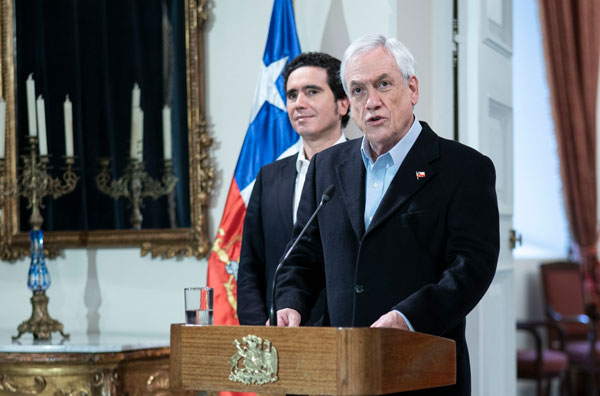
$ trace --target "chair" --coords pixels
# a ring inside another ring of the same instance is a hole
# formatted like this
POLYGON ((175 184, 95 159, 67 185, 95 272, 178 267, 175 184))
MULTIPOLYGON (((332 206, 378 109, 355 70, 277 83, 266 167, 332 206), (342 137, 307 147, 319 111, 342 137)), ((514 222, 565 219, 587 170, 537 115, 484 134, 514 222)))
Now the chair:
MULTIPOLYGON (((567 261, 543 263, 540 268, 547 316, 550 321, 561 326, 564 332, 564 347, 569 359, 570 370, 581 373, 586 381, 588 394, 597 395, 596 378, 595 374, 600 372, 597 356, 600 352, 600 343, 596 343, 596 324, 598 316, 593 308, 587 307, 584 301, 584 290, 580 267, 578 263, 567 261)), ((556 331, 551 331, 549 335, 550 345, 554 346, 558 339, 556 331)))
POLYGON ((525 331, 532 335, 535 343, 535 349, 517 350, 517 378, 522 379, 532 379, 536 380, 536 384, 537 396, 550 395, 551 380, 555 378, 561 378, 561 394, 566 395, 571 395, 570 379, 568 373, 569 363, 567 354, 564 351, 564 333, 560 327, 555 323, 543 321, 517 321, 517 329, 525 331), (540 331, 540 327, 553 328, 559 338, 560 346, 560 350, 543 349, 542 344, 542 337, 540 331), (547 384, 545 394, 543 391, 543 380, 547 380, 547 384))

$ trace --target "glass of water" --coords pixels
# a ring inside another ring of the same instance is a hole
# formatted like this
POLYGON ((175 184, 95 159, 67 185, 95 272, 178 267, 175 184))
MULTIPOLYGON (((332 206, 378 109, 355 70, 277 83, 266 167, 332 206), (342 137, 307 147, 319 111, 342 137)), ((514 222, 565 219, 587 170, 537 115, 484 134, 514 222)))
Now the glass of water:
POLYGON ((209 287, 191 287, 184 289, 185 307, 185 324, 204 325, 213 325, 213 289, 209 287))

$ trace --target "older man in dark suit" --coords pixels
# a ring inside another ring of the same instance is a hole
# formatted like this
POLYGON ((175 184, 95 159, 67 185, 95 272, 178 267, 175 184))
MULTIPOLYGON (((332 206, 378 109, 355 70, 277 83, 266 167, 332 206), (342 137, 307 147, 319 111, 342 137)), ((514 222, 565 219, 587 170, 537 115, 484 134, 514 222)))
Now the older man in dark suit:
POLYGON ((457 383, 453 386, 414 392, 419 395, 470 395, 470 370, 465 334, 465 317, 483 296, 494 276, 499 252, 499 219, 495 189, 495 169, 490 159, 462 144, 438 137, 425 122, 420 122, 412 112, 419 96, 414 57, 399 41, 376 35, 368 35, 357 40, 347 49, 342 62, 341 77, 352 107, 352 117, 365 134, 364 139, 340 144, 314 156, 309 168, 294 231, 296 236, 318 205, 324 191, 332 184, 337 187, 334 196, 321 211, 284 266, 278 282, 277 313, 279 326, 298 326, 321 289, 326 286, 328 311, 325 321, 334 326, 363 326, 400 328, 451 338, 457 342, 457 383))
MULTIPOLYGON (((339 77, 340 60, 323 53, 305 53, 298 56, 287 65, 283 73, 286 92, 286 105, 290 121, 300 137, 297 147, 298 154, 290 156, 263 167, 257 177, 248 206, 245 219, 237 285, 238 306, 237 310, 240 325, 264 325, 267 320, 271 299, 271 289, 274 271, 291 236, 301 192, 310 160, 314 154, 332 145, 346 141, 341 132, 349 120, 348 101, 339 77)), ((310 314, 304 316, 303 324, 313 325, 322 323, 325 304, 324 291, 314 304, 310 314)))

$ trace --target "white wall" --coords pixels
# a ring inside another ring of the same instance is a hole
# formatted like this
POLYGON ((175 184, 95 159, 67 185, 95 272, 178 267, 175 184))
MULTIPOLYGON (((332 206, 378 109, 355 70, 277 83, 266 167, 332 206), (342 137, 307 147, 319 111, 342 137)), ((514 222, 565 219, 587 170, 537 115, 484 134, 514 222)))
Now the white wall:
MULTIPOLYGON (((80 333, 91 331, 168 335, 170 323, 183 321, 183 287, 206 284, 206 261, 189 258, 165 260, 140 257, 138 248, 114 249, 67 249, 60 258, 47 262, 53 281, 47 293, 50 299, 49 311, 51 316, 62 321, 67 332, 80 333)), ((397 37, 413 51, 419 65, 418 71, 421 84, 421 99, 416 111, 420 119, 428 121, 442 135, 451 137, 451 63, 449 41, 450 22, 448 5, 434 1, 384 0, 370 3, 367 11, 362 0, 304 0, 295 2, 298 33, 302 51, 328 51, 339 58, 350 41, 365 33, 378 32, 397 37)), ((264 49, 273 0, 236 1, 232 0, 215 0, 210 11, 210 18, 206 28, 207 116, 209 131, 214 139, 212 153, 216 166, 216 181, 209 214, 210 237, 213 237, 221 218, 226 196, 246 129, 256 82, 264 49)), ((23 259, 14 263, 0 262, 0 330, 15 331, 19 323, 31 316, 30 292, 25 283, 29 260, 23 259)), ((355 129, 350 135, 355 136, 360 133, 355 129)))
MULTIPOLYGON (((205 283, 206 265, 193 259, 177 260, 153 260, 147 257, 140 258, 139 249, 69 249, 64 252, 64 257, 46 261, 53 281, 47 293, 50 299, 49 308, 50 315, 64 324, 66 333, 76 333, 97 332, 159 334, 168 335, 170 323, 183 322, 183 287, 205 283)), ((29 262, 25 259, 14 263, 0 263, 1 299, 0 327, 14 332, 21 321, 29 318, 31 311, 30 299, 31 293, 25 284, 29 262)))

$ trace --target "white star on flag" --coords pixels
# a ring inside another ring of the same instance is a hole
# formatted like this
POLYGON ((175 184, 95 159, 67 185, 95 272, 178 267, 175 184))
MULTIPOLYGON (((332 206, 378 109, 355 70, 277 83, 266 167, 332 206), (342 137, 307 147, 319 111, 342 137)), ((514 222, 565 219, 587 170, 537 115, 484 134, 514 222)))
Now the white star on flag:
POLYGON ((263 62, 256 88, 250 118, 250 122, 251 124, 258 113, 264 102, 269 102, 283 111, 287 111, 284 103, 275 84, 287 62, 288 57, 287 56, 277 61, 273 62, 269 66, 265 66, 263 62))

